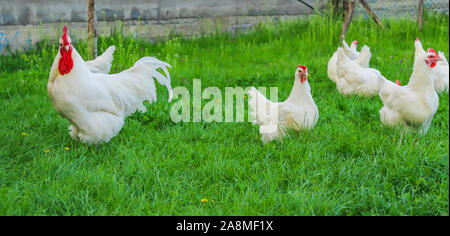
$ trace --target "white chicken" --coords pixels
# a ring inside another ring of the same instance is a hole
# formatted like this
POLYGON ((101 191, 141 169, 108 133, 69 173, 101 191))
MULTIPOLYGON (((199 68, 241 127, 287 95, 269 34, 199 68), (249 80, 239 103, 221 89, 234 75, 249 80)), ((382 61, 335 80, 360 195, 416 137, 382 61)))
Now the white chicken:
POLYGON ((417 54, 415 58, 413 70, 409 83, 405 86, 400 86, 382 77, 379 81, 380 85, 380 90, 379 95, 384 105, 380 112, 380 118, 383 124, 390 126, 403 125, 407 127, 419 128, 420 132, 426 133, 437 110, 439 103, 439 99, 435 90, 432 71, 438 61, 442 60, 432 49, 427 52, 417 54))
MULTIPOLYGON (((357 60, 357 63, 364 67, 368 67, 369 62, 371 57, 370 50, 367 53, 368 47, 365 45, 361 51, 362 54, 365 50, 366 52, 362 55, 364 56, 360 57, 360 52, 357 51, 357 45, 358 41, 354 40, 349 48, 348 44, 345 41, 345 37, 342 42, 343 46, 344 52, 351 60, 357 60)), ((338 79, 337 72, 337 52, 338 51, 334 52, 328 63, 327 71, 329 79, 336 83, 338 79)))
MULTIPOLYGON (((439 51, 438 55, 441 60, 438 61, 436 65, 431 72, 433 76, 435 89, 438 93, 445 92, 443 91, 448 92, 449 86, 449 65, 444 53, 439 51)), ((426 53, 418 37, 415 42, 415 58, 426 53)), ((429 49, 432 51, 430 52, 435 52, 434 49, 429 49)))
MULTIPOLYGON (((378 79, 382 74, 377 70, 372 68, 367 68, 362 66, 356 61, 352 60, 346 56, 343 49, 339 48, 337 52, 338 59, 337 62, 337 73, 338 79, 336 83, 336 87, 339 92, 344 95, 358 95, 368 97, 375 95, 379 92, 378 79)), ((360 57, 370 58, 370 51, 369 47, 364 47, 364 53, 361 53, 360 57)))
POLYGON ((436 91, 440 93, 443 92, 448 92, 449 90, 449 65, 444 53, 440 51, 439 52, 438 54, 442 61, 438 61, 433 73, 435 77, 435 87, 436 91))
POLYGON ((134 66, 122 72, 114 74, 93 73, 72 45, 71 40, 67 33, 68 28, 64 27, 64 32, 60 40, 59 51, 53 63, 49 76, 47 88, 49 96, 56 111, 70 121, 70 134, 72 138, 88 144, 99 144, 103 142, 107 142, 119 132, 124 124, 124 118, 138 110, 145 113, 146 109, 143 103, 146 99, 150 103, 156 101, 157 97, 154 78, 161 84, 166 86, 169 92, 169 102, 172 97, 172 90, 170 82, 170 76, 167 69, 170 65, 152 57, 144 57, 137 61, 134 66), (164 71, 165 76, 157 71, 158 67, 164 71))
POLYGON ((299 65, 295 73, 295 80, 289 97, 283 102, 274 103, 269 100, 256 89, 253 86, 249 91, 249 100, 250 116, 255 118, 254 123, 260 126, 261 139, 264 144, 275 139, 280 139, 286 135, 287 128, 297 131, 304 129, 308 130, 313 128, 317 122, 319 114, 318 109, 311 95, 311 88, 307 80, 308 72, 306 66, 302 65, 299 65))
POLYGON ((86 63, 91 72, 96 73, 101 73, 108 74, 110 71, 112 64, 113 58, 113 54, 115 50, 115 46, 112 45, 106 49, 104 53, 93 60, 89 61, 86 61, 86 63))

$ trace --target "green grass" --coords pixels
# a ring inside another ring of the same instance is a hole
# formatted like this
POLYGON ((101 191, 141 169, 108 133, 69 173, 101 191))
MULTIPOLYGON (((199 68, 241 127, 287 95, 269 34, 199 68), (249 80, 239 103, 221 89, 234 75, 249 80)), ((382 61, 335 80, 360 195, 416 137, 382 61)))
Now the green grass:
MULTIPOLYGON (((428 134, 422 135, 409 131, 400 140, 402 129, 385 128, 380 122, 378 110, 383 106, 379 98, 342 97, 326 74, 327 62, 338 45, 341 22, 326 18, 314 17, 307 19, 262 24, 249 34, 230 35, 221 33, 193 39, 174 37, 167 41, 151 44, 118 34, 99 38, 99 51, 103 52, 112 43, 117 47, 112 71, 119 71, 131 66, 140 57, 151 55, 171 63, 172 87, 185 86, 192 92, 192 79, 202 78, 202 87, 217 86, 224 92, 224 87, 275 86, 279 88, 280 100, 284 100, 290 93, 296 64, 305 64, 309 67, 312 93, 320 112, 319 120, 314 130, 292 135, 281 142, 275 142, 262 146, 257 127, 249 123, 174 123, 170 121, 166 89, 158 85, 159 101, 148 106, 150 111, 128 117, 121 132, 107 144, 89 147, 71 139, 68 133, 69 122, 58 115, 53 108, 46 89, 49 70, 59 47, 56 42, 43 42, 35 49, 26 53, 0 57, 0 215, 449 215, 449 94, 439 94, 440 104, 428 134), (203 197, 210 201, 202 204, 203 197)), ((449 16, 427 16, 423 32, 418 32, 415 21, 403 19, 384 19, 385 30, 380 29, 370 20, 354 19, 347 36, 348 41, 356 39, 372 48, 371 67, 379 69, 383 75, 392 80, 399 79, 404 85, 408 82, 412 69, 415 37, 420 36, 425 48, 431 47, 449 53, 449 16)), ((75 46, 81 55, 87 55, 86 42, 76 42, 75 46)))

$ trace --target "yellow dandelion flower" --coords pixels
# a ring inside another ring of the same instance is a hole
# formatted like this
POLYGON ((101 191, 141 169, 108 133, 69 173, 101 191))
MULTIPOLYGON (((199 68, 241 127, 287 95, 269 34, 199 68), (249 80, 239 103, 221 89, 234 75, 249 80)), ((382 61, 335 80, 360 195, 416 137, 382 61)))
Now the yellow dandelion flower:
POLYGON ((203 203, 208 202, 208 199, 201 199, 202 204, 203 203))
POLYGON ((47 149, 43 151, 46 153, 51 152, 49 151, 51 150, 47 149))
POLYGON ((22 132, 21 135, 26 136, 27 134, 28 133, 22 132))
POLYGON ((69 147, 65 147, 65 150, 68 151, 71 149, 69 147))

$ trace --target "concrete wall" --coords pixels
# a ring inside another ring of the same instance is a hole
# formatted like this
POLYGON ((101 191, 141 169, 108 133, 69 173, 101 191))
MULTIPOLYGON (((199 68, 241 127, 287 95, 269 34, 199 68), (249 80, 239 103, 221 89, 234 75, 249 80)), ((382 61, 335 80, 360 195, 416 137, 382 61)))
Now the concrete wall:
MULTIPOLYGON (((312 12, 296 0, 131 0, 127 1, 115 0, 96 0, 96 7, 97 15, 99 20, 114 20, 114 14, 118 19, 125 20, 160 20, 178 18, 206 17, 223 16, 250 16, 273 15, 294 15, 307 14, 312 12)), ((82 22, 87 21, 87 5, 88 0, 75 1, 65 0, 0 0, 1 7, 0 14, 0 25, 26 25, 28 24, 37 25, 41 22, 48 23, 64 21, 69 22, 82 22)), ((313 6, 315 1, 309 0, 313 6)))
MULTIPOLYGON (((275 18, 289 18, 312 14, 312 10, 296 0, 130 0, 126 1, 114 0, 96 0, 96 9, 98 24, 97 28, 100 33, 108 34, 119 20, 123 21, 125 33, 154 40, 167 37, 171 33, 179 33, 188 36, 204 34, 209 29, 214 29, 219 21, 223 31, 231 31, 239 29, 247 30, 259 22, 275 18)), ((75 38, 85 39, 87 35, 87 10, 88 0, 75 1, 63 0, 0 0, 0 53, 4 52, 7 46, 14 50, 32 47, 37 41, 59 37, 62 23, 67 24, 75 38)), ((305 1, 318 8, 324 6, 326 0, 307 0, 305 1)))

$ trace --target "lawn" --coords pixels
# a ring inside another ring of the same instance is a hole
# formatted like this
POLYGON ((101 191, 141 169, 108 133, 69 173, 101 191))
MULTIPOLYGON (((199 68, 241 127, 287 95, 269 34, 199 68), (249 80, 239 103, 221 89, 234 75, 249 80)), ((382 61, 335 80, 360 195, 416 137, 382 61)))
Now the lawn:
MULTIPOLYGON (((58 49, 58 41, 40 43, 39 47, 28 52, 0 58, 0 215, 449 215, 449 97, 447 93, 441 94, 439 107, 428 133, 407 132, 402 136, 403 129, 383 127, 378 114, 383 104, 379 98, 342 97, 327 76, 327 62, 337 47, 342 22, 315 16, 310 18, 261 24, 250 33, 234 35, 219 33, 191 39, 175 36, 166 41, 152 44, 117 33, 110 37, 100 36, 98 44, 100 53, 113 43, 117 48, 111 73, 128 68, 141 57, 150 55, 171 63, 172 87, 184 86, 192 92, 193 79, 201 79, 202 87, 216 86, 224 93, 225 87, 270 86, 277 87, 281 101, 288 97, 291 89, 297 64, 305 64, 310 72, 309 82, 320 114, 316 128, 309 132, 293 133, 283 141, 262 145, 257 127, 248 122, 231 123, 207 122, 173 123, 169 115, 172 103, 167 104, 167 90, 158 84, 158 102, 147 105, 149 112, 135 114, 128 118, 121 132, 108 143, 98 146, 88 146, 71 139, 68 133, 69 122, 56 113, 47 94, 48 73, 58 49)), ((449 54, 449 15, 427 15, 423 31, 419 33, 415 21, 404 19, 383 19, 385 29, 381 29, 369 19, 354 19, 347 36, 348 41, 356 40, 371 47, 372 54, 371 67, 379 69, 386 78, 407 83, 412 71, 415 38, 419 35, 425 48, 431 47, 449 54)), ((88 55, 86 42, 75 41, 74 45, 81 55, 88 55)))

